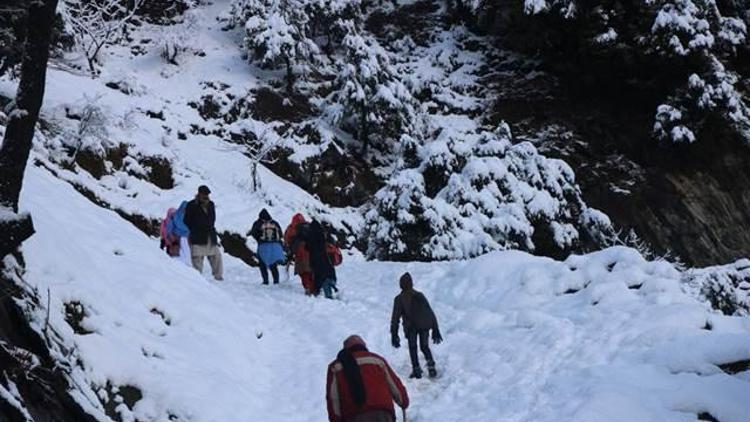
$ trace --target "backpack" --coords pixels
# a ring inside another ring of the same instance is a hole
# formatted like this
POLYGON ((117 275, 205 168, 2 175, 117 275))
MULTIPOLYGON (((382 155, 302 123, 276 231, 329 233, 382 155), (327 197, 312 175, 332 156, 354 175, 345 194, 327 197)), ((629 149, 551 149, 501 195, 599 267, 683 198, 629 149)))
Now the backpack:
POLYGON ((343 261, 343 257, 340 249, 333 243, 327 242, 326 245, 326 252, 330 261, 333 266, 337 266, 341 265, 343 261))
POLYGON ((275 222, 271 221, 267 221, 262 223, 260 230, 260 241, 266 243, 276 242, 280 242, 282 237, 281 230, 275 222))

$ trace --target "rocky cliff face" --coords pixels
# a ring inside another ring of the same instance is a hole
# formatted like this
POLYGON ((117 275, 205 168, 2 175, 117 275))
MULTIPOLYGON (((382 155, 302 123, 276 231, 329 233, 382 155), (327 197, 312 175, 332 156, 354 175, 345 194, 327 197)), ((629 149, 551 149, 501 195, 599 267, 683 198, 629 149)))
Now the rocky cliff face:
POLYGON ((512 85, 513 89, 501 90, 496 105, 496 118, 511 122, 520 139, 529 139, 546 154, 562 158, 574 168, 586 202, 608 214, 624 236, 632 230, 657 255, 669 254, 692 266, 703 266, 731 262, 750 255, 750 149, 716 125, 711 128, 713 135, 710 140, 682 146, 662 146, 648 135, 652 113, 625 95, 610 92, 600 93, 573 88, 560 89, 564 84, 547 73, 526 79, 529 69, 516 64, 508 79, 496 83, 512 85))

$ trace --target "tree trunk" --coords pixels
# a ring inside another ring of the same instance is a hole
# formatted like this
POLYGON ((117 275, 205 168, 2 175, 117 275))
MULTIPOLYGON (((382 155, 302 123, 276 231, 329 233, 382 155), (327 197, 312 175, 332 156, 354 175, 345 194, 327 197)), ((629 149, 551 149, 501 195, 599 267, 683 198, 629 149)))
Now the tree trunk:
POLYGON ((287 93, 290 94, 293 92, 294 77, 290 58, 287 56, 285 56, 286 72, 287 89, 287 93))
POLYGON ((360 113, 360 124, 359 137, 362 144, 362 149, 361 154, 366 155, 369 148, 369 126, 367 122, 367 118, 368 110, 366 106, 362 106, 360 113))
POLYGON ((29 8, 26 39, 21 69, 21 76, 14 104, 10 108, 9 119, 3 142, 0 148, 0 205, 10 208, 13 212, 17 212, 24 173, 32 145, 33 136, 44 94, 50 41, 58 0, 31 1, 29 8))

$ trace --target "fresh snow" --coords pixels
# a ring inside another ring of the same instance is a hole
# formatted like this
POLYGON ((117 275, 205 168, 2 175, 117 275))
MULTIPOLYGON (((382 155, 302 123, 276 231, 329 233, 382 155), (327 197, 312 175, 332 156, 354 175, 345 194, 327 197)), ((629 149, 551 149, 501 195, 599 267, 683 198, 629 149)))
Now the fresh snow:
MULTIPOLYGON (((405 380, 413 400, 410 421, 584 421, 687 421, 706 411, 725 422, 749 421, 748 377, 726 375, 716 365, 750 358, 750 319, 717 315, 681 289, 681 273, 666 262, 646 262, 634 249, 614 248, 560 262, 519 252, 495 252, 473 260, 444 263, 409 263, 366 262, 348 255, 339 271, 343 300, 334 301, 305 297, 296 278, 277 287, 260 287, 257 271, 226 255, 226 282, 211 282, 159 250, 156 243, 110 211, 98 207, 38 166, 28 169, 21 207, 33 211, 37 232, 24 246, 28 271, 25 278, 44 298, 50 289, 50 325, 81 365, 73 370, 78 400, 105 420, 96 398, 107 384, 137 386, 144 396, 131 411, 120 405, 122 420, 163 421, 170 415, 189 421, 263 420, 272 421, 324 421, 325 370, 348 334, 361 333, 372 350, 384 355, 403 379, 410 372, 406 349, 392 350, 388 331, 390 311, 400 273, 409 270, 414 276, 417 288, 427 293, 439 317, 446 342, 433 348, 441 375, 437 380, 405 380), (64 303, 82 303, 87 315, 80 325, 92 334, 75 334, 64 318, 64 303)), ((43 330, 44 310, 37 315, 38 329, 43 330)))

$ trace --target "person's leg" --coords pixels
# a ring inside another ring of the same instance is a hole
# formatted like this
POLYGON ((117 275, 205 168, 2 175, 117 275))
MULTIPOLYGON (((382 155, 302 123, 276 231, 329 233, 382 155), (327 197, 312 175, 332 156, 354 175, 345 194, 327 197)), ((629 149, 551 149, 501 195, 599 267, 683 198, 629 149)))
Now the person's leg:
POLYGON ((429 330, 424 330, 419 333, 420 348, 425 358, 430 376, 435 376, 435 363, 431 351, 429 347, 429 330))
POLYGON ((209 261, 212 271, 213 278, 217 281, 223 281, 223 263, 221 251, 218 246, 214 246, 208 256, 209 261))
POLYGON ((270 266, 271 276, 272 274, 274 284, 278 284, 279 282, 279 276, 278 265, 276 264, 274 264, 270 266))
POLYGON ((268 269, 266 265, 264 264, 262 260, 259 260, 259 268, 262 278, 262 284, 267 285, 268 283, 268 269))
POLYGON ((204 251, 202 245, 192 245, 191 250, 191 259, 193 267, 200 273, 202 274, 203 270, 204 251))
POLYGON ((322 287, 323 288, 324 296, 329 299, 333 299, 333 286, 335 282, 334 280, 329 278, 324 283, 322 287))
POLYGON ((203 270, 203 265, 204 257, 200 255, 193 255, 191 258, 192 265, 198 272, 202 274, 203 270))
POLYGON ((406 335, 412 367, 412 374, 409 376, 413 378, 415 377, 417 378, 421 377, 421 369, 418 356, 417 340, 418 336, 415 331, 411 331, 406 333, 406 335))
POLYGON ((312 294, 313 288, 314 290, 314 285, 312 273, 301 273, 300 276, 303 288, 304 288, 306 294, 308 295, 312 294))

